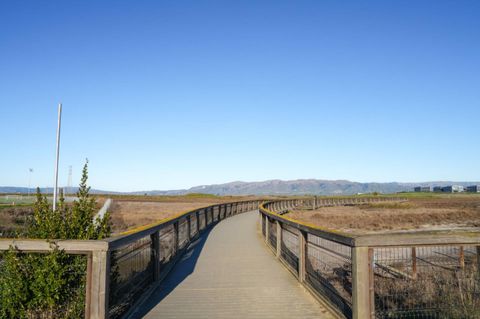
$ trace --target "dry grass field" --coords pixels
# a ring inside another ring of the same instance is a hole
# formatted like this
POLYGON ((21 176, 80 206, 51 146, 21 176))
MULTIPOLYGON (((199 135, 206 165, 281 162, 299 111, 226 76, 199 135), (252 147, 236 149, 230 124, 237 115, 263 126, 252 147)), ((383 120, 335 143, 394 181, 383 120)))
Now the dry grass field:
POLYGON ((397 203, 377 203, 351 206, 324 207, 314 210, 296 210, 289 213, 289 217, 328 228, 357 233, 376 232, 386 232, 394 230, 432 229, 446 229, 472 227, 480 227, 480 195, 456 194, 452 195, 439 195, 409 196, 407 202, 397 203))
POLYGON ((132 228, 157 222, 161 220, 181 213, 215 204, 251 199, 253 197, 216 196, 196 194, 181 196, 125 196, 113 197, 113 203, 110 209, 112 226, 113 233, 118 233, 132 228))
MULTIPOLYGON (((107 196, 113 199, 113 203, 110 209, 112 230, 115 234, 132 228, 157 222, 163 219, 191 210, 215 204, 245 200, 255 198, 253 197, 227 196, 219 196, 200 194, 191 194, 183 196, 153 196, 131 195, 117 195, 107 196)), ((3 203, 0 207, 0 237, 11 237, 17 232, 21 232, 25 225, 26 219, 33 213, 33 204, 12 205, 3 203)), ((107 197, 103 195, 94 195, 97 202, 97 210, 102 207, 107 197)))
POLYGON ((0 237, 12 237, 16 232, 20 232, 24 226, 28 216, 32 214, 33 210, 32 206, 15 206, 17 207, 9 206, 0 206, 0 237))

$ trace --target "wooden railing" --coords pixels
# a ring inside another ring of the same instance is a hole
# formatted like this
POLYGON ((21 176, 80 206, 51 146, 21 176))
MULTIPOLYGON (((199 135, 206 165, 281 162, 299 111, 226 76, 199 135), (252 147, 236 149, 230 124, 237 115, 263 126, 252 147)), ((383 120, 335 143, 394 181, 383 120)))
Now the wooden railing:
MULTIPOLYGON (((414 292, 431 289, 433 278, 443 276, 448 279, 451 271, 458 275, 473 270, 479 272, 480 252, 480 231, 474 230, 401 232, 363 235, 347 233, 304 223, 289 218, 288 211, 298 207, 314 207, 341 205, 350 205, 398 199, 399 198, 311 199, 304 198, 269 201, 247 201, 219 204, 193 210, 165 220, 153 225, 144 226, 105 240, 90 241, 68 240, 52 240, 0 239, 0 252, 13 247, 23 252, 41 253, 51 251, 54 245, 69 254, 81 254, 87 256, 85 317, 90 319, 119 318, 127 316, 157 284, 161 282, 186 250, 190 243, 216 223, 231 216, 259 208, 262 222, 262 232, 268 245, 279 259, 313 295, 340 317, 353 318, 380 318, 399 313, 426 314, 425 299, 420 304, 406 299, 414 292)), ((429 309, 434 315, 439 311, 446 311, 435 301, 430 301, 429 309)))
POLYGON ((257 209, 261 201, 255 200, 218 204, 189 211, 161 221, 152 225, 143 226, 104 240, 53 240, 15 239, 0 239, 0 251, 6 251, 13 247, 20 252, 33 253, 43 253, 52 251, 54 246, 68 254, 79 254, 87 256, 85 318, 92 319, 117 318, 124 317, 129 314, 148 292, 152 290, 168 273, 183 254, 190 243, 216 223, 224 219, 237 214, 257 209))
POLYGON ((261 205, 259 211, 262 217, 262 232, 266 243, 277 257, 307 289, 340 318, 354 318, 358 319, 396 317, 394 316, 435 318, 458 311, 466 311, 459 317, 470 317, 468 311, 478 311, 480 304, 480 229, 460 230, 396 232, 377 234, 352 234, 305 223, 289 218, 288 211, 298 207, 332 205, 347 205, 399 199, 359 198, 353 200, 345 199, 319 201, 315 203, 311 200, 270 201, 261 205), (449 292, 449 305, 444 296, 439 299, 437 291, 449 292), (471 303, 465 306, 465 300, 471 303), (459 282, 466 287, 459 287, 459 282))

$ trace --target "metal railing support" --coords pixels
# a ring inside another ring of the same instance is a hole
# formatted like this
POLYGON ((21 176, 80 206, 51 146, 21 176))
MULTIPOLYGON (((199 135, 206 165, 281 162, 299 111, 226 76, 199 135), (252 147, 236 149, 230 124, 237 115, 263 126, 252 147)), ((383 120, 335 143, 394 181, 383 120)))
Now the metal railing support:
POLYGON ((417 278, 417 262, 416 251, 416 247, 412 247, 411 249, 412 267, 412 278, 415 279, 417 278))

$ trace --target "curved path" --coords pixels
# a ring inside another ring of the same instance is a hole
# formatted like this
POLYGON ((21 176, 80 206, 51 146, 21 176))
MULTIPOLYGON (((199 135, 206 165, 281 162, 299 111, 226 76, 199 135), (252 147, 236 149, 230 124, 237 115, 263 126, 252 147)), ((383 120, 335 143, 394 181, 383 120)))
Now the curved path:
POLYGON ((273 318, 333 318, 297 281, 275 258, 264 244, 258 229, 258 213, 254 211, 233 216, 219 223, 197 241, 192 244, 189 250, 169 275, 133 316, 133 318, 243 318, 273 318))

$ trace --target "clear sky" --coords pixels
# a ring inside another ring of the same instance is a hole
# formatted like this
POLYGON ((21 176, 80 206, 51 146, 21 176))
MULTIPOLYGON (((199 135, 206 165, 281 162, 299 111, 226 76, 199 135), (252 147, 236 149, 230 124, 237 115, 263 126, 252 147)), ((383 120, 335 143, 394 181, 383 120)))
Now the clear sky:
POLYGON ((388 1, 278 1, 52 1, 0 1, 0 186, 27 186, 29 167, 33 168, 32 187, 53 185, 57 102, 64 104, 60 168, 60 183, 66 185, 69 165, 73 166, 74 186, 79 180, 81 167, 86 157, 90 159, 90 182, 94 188, 123 191, 179 188, 238 180, 249 181, 307 178, 379 181, 479 180, 480 82, 480 1, 388 1))

